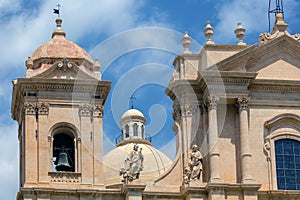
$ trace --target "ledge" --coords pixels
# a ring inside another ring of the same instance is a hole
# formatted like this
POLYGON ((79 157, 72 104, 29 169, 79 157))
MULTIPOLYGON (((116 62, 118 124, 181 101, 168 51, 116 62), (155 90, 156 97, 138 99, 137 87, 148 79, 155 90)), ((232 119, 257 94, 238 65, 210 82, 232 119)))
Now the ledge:
POLYGON ((81 181, 81 173, 73 172, 48 172, 49 180, 50 182, 55 183, 80 183, 81 181))

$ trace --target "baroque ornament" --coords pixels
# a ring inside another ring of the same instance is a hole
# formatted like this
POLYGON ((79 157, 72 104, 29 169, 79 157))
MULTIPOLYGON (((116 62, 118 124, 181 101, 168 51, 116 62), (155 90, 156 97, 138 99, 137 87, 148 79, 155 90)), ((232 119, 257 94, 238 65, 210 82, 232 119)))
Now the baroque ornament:
POLYGON ((69 62, 69 60, 65 58, 57 64, 57 67, 65 72, 69 69, 71 69, 73 66, 73 64, 69 62))

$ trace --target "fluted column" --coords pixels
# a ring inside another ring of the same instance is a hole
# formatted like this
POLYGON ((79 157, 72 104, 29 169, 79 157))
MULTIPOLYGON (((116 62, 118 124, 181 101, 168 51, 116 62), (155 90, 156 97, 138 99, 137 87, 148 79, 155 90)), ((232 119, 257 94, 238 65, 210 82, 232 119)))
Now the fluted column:
POLYGON ((252 177, 250 171, 251 156, 249 144, 249 137, 248 128, 249 130, 248 121, 248 103, 249 99, 247 97, 237 98, 237 102, 239 110, 239 114, 240 134, 240 149, 241 167, 242 179, 242 183, 245 183, 252 180, 252 177))
POLYGON ((217 111, 217 103, 219 99, 218 98, 214 96, 210 96, 207 100, 208 112, 208 122, 209 126, 208 129, 209 139, 210 169, 210 182, 214 182, 219 181, 221 180, 220 175, 220 156, 218 144, 218 132, 217 111))

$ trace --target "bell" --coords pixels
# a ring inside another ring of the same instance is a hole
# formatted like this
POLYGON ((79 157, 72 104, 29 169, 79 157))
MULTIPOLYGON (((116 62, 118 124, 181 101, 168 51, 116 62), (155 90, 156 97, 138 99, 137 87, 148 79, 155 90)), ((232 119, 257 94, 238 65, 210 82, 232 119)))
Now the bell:
POLYGON ((55 168, 58 171, 71 171, 71 166, 69 165, 67 153, 63 152, 62 151, 59 155, 58 162, 55 168))

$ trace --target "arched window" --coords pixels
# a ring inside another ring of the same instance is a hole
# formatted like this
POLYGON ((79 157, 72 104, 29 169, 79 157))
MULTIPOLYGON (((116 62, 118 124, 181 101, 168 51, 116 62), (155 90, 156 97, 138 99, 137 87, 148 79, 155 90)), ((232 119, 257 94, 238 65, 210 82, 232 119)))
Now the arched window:
POLYGON ((300 190, 300 142, 290 139, 282 139, 275 141, 275 154, 276 166, 277 182, 277 186, 279 190, 300 190))
POLYGON ((125 137, 128 138, 129 136, 129 126, 127 124, 125 127, 125 137))
POLYGON ((53 135, 53 158, 56 171, 66 171, 75 172, 75 151, 74 136, 69 133, 59 132, 53 135))
POLYGON ((133 126, 134 133, 133 131, 134 135, 134 136, 138 136, 138 126, 135 122, 133 126))
POLYGON ((142 138, 145 139, 145 132, 144 125, 142 125, 141 128, 142 138))

